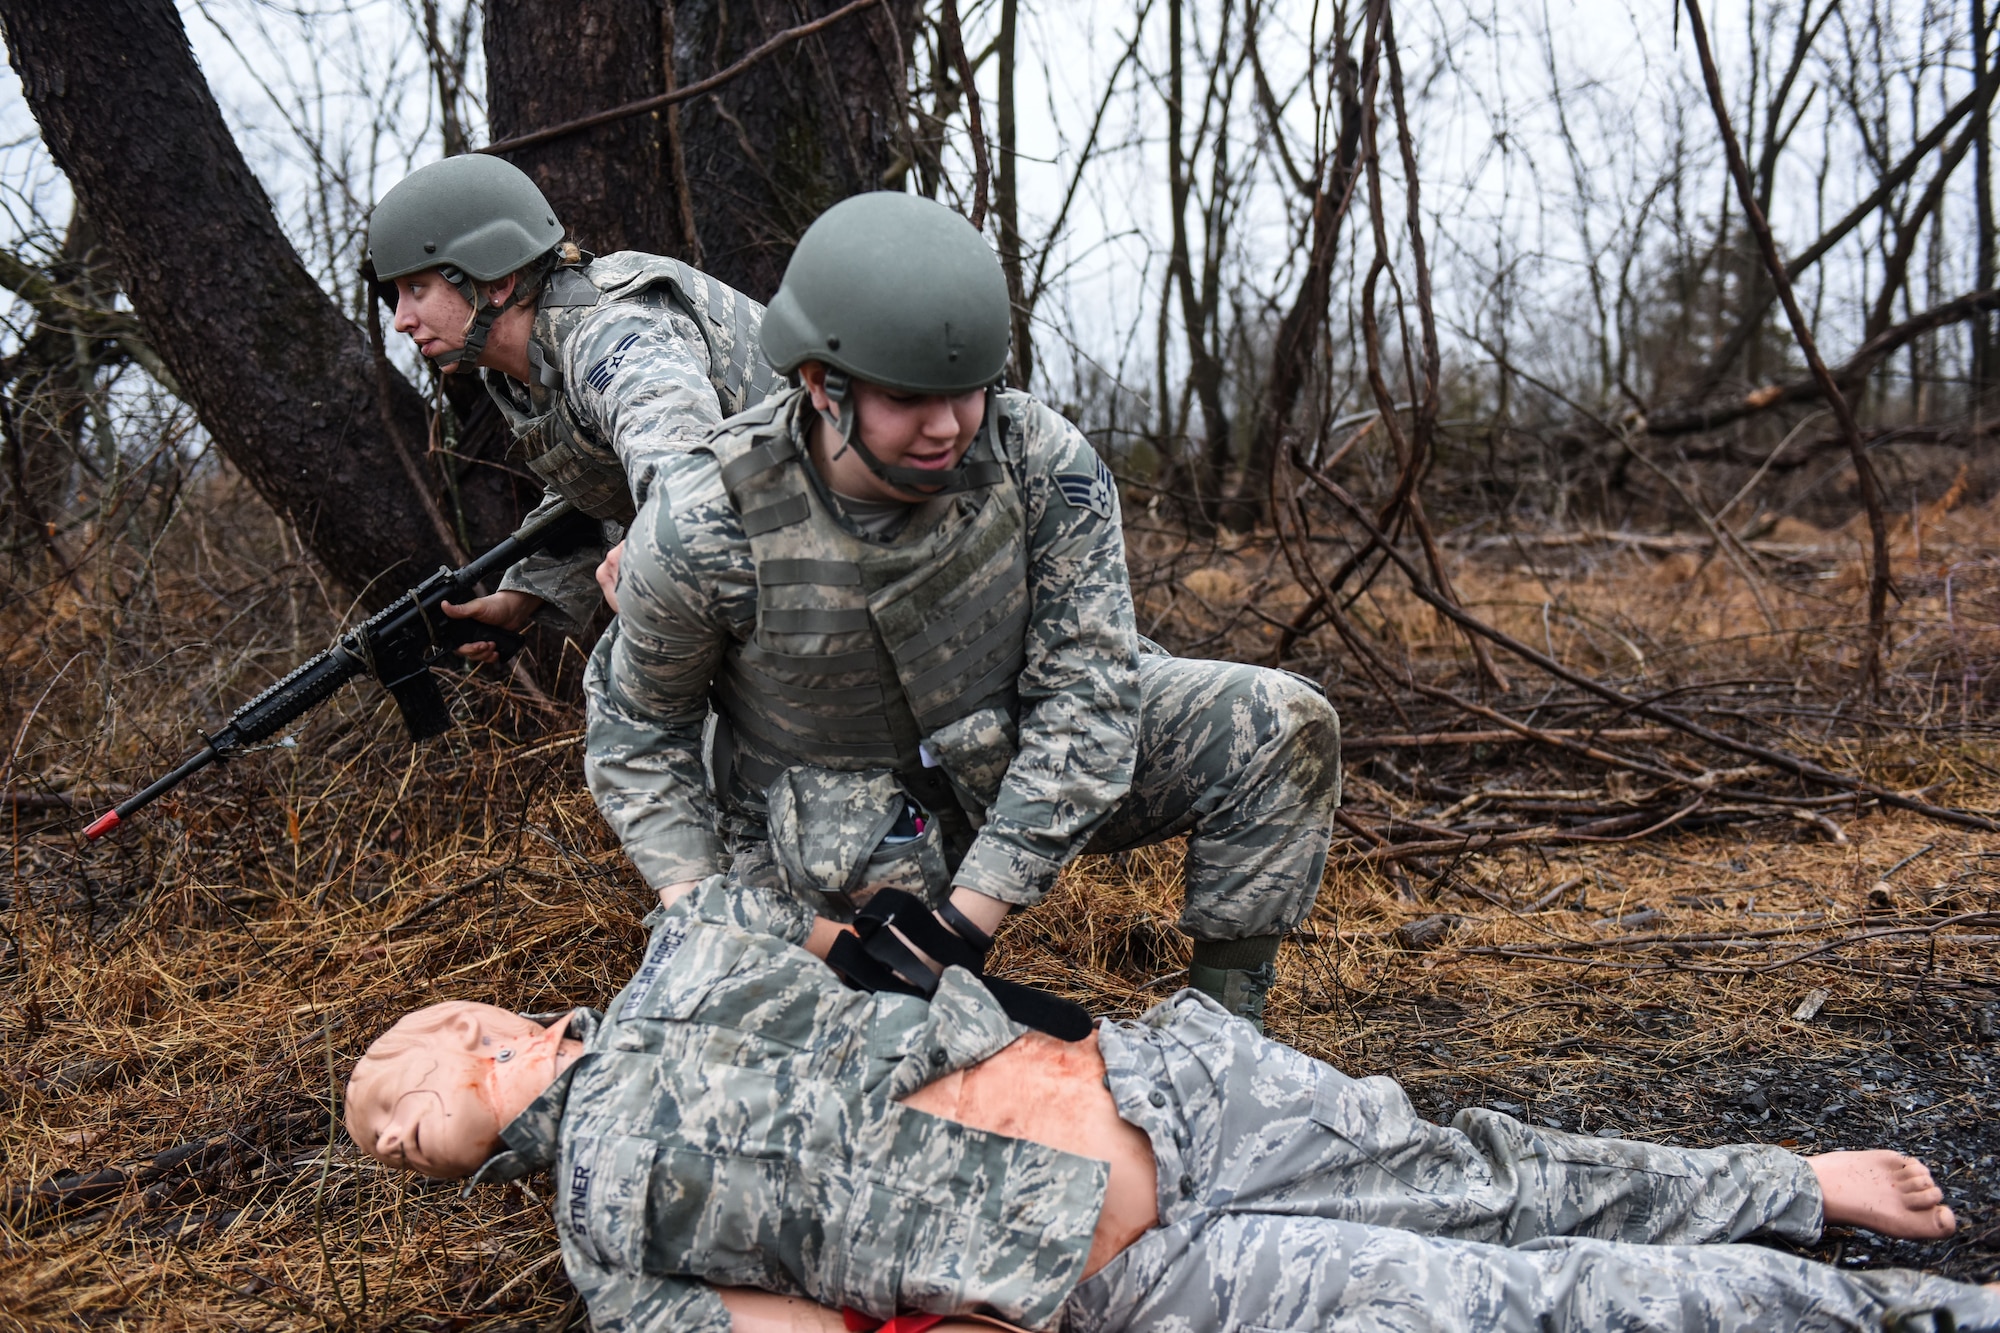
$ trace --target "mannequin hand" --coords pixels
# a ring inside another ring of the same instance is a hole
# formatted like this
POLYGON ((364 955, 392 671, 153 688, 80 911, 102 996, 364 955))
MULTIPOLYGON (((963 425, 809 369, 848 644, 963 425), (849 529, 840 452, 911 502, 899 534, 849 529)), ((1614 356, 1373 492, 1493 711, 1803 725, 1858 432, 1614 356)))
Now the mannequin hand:
MULTIPOLYGON (((446 615, 455 619, 472 619, 485 624, 495 625, 517 633, 526 627, 543 604, 543 599, 527 592, 516 590, 504 590, 457 605, 447 602, 439 604, 446 615)), ((474 662, 487 663, 499 660, 496 645, 490 642, 474 642, 463 645, 457 650, 460 655, 474 662)))
POLYGON ((612 547, 595 571, 595 577, 607 604, 615 613, 618 609, 616 587, 624 543, 622 539, 618 544, 612 547))

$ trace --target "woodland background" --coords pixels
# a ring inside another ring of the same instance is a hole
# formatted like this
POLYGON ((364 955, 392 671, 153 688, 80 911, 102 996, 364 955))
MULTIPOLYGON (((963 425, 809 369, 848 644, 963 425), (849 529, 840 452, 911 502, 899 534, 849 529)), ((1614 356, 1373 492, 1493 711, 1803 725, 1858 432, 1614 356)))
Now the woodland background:
MULTIPOLYGON (((578 643, 543 634, 517 668, 456 678, 458 731, 413 748, 372 685, 348 692, 274 745, 206 773, 100 846, 77 832, 358 615, 508 530, 534 497, 481 395, 427 378, 358 274, 369 203, 414 164, 496 144, 538 179, 581 245, 672 252, 768 298, 795 237, 831 201, 868 188, 936 196, 983 226, 1004 262, 1016 313, 1011 376, 1068 413, 1118 473, 1143 631, 1180 652, 1278 664, 1319 681, 1343 712, 1349 798, 1318 910, 1283 957, 1272 1032, 1353 1071, 1396 1074, 1431 1114, 1483 1103, 1573 1130, 1824 1147, 1886 1141, 1929 1154, 1967 1225, 1948 1245, 1882 1246, 1836 1233, 1819 1253, 1990 1278, 2000 1269, 1990 1044, 1999 1015, 1994 632, 2000 607, 1992 103, 2000 78, 1991 0, 1652 4, 948 0, 195 0, 0 1, 13 83, 0 99, 0 697, 0 980, 0 1326, 562 1328, 576 1319, 537 1184, 466 1199, 362 1165, 335 1126, 337 1081, 374 1031, 412 1004, 459 995, 538 1009, 603 1002, 630 971, 646 896, 579 790, 578 643)), ((1174 851, 1083 863, 1002 937, 1002 967, 1123 1015, 1171 993, 1182 973, 1174 851)))

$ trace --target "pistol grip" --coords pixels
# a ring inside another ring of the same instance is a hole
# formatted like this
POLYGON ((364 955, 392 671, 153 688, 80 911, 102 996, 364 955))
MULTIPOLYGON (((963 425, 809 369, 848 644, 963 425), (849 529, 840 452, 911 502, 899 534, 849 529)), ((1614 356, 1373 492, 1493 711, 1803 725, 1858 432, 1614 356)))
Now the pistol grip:
POLYGON ((510 658, 525 645, 525 637, 520 634, 502 627, 475 620, 454 618, 446 620, 436 633, 436 648, 428 660, 434 663, 439 662, 459 648, 471 643, 492 642, 500 660, 504 661, 510 658))

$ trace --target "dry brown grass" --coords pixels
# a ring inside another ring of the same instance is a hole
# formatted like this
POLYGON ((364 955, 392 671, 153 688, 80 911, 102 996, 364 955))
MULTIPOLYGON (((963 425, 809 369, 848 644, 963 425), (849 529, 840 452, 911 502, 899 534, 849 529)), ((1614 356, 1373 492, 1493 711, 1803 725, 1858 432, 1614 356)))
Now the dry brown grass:
MULTIPOLYGON (((577 779, 579 739, 491 682, 467 683, 456 700, 467 726, 413 751, 375 688, 352 690, 300 728, 297 747, 267 750, 202 776, 101 847, 74 833, 102 799, 180 759, 194 735, 323 641, 342 612, 260 507, 223 492, 190 510, 151 559, 112 549, 69 585, 17 589, 0 616, 6 792, 77 795, 75 815, 13 803, 0 922, 0 1161, 10 1212, 0 1227, 0 1327, 561 1328, 576 1312, 556 1261, 545 1192, 485 1188, 471 1198, 361 1162, 335 1126, 335 1086, 371 1035, 407 1007, 457 996, 540 1010, 606 1000, 634 965, 647 896, 606 835, 577 779)), ((1310 927, 1284 957, 1271 1032, 1355 1072, 1396 1074, 1428 1110, 1502 1099, 1536 1118, 1692 1140, 1783 1135, 1829 1146, 1876 1123, 1728 1110, 1744 1070, 1825 1071, 1829 1086, 1859 1061, 1920 1049, 1971 1071, 2000 985, 1992 947, 2000 906, 2000 840, 1872 811, 1842 811, 1843 845, 1815 826, 1772 819, 1606 847, 1508 850, 1387 873, 1337 856, 1310 927), (1811 1020, 1790 1017, 1816 991, 1827 992, 1811 1020)), ((1790 632, 1770 635, 1745 587, 1626 548, 1537 573, 1541 551, 1468 554, 1465 593, 1580 663, 1603 667, 1639 651, 1657 673, 1834 672, 1854 606, 1850 558, 1834 533, 1767 588, 1790 632)), ((1994 529, 1983 513, 1906 557, 1900 681, 1938 663, 1924 715, 1953 730, 1884 733, 1792 720, 1791 739, 1963 804, 1994 804, 1990 707, 1966 682, 1993 660, 1994 529)), ((1134 1013, 1173 990, 1186 948, 1175 929, 1177 852, 1170 847, 1075 866, 1051 901, 1007 928, 998 965, 1117 1014, 1134 1013)), ((1184 640, 1245 597, 1276 616, 1293 593, 1264 581, 1254 546, 1209 556, 1175 611, 1184 640)), ((1457 642, 1385 586, 1367 613, 1448 670, 1457 642)), ((1946 1070, 1910 1128, 1984 1121, 1976 1079, 1953 1085, 1946 1070)), ((1556 770, 1510 750, 1467 763, 1513 780, 1613 790, 1603 775, 1556 770)), ((1418 809, 1420 801, 1355 767, 1359 796, 1418 809)), ((1973 1273, 1994 1262, 1985 1245, 1919 1257, 1973 1273)), ((1349 720, 1353 731, 1396 723, 1381 711, 1349 720)))

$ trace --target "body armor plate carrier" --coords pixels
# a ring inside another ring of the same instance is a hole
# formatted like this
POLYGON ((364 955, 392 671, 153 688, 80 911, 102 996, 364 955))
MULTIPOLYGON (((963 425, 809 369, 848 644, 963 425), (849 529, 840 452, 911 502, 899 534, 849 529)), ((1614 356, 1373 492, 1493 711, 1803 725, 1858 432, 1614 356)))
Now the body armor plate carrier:
POLYGON ((525 410, 520 391, 492 370, 482 372, 489 392, 510 426, 518 455, 544 484, 593 517, 629 524, 636 510, 622 464, 611 446, 569 408, 560 367, 561 349, 589 313, 603 305, 660 290, 701 329, 708 353, 709 373, 725 418, 769 396, 782 387, 758 351, 757 331, 763 308, 749 297, 670 257, 619 251, 579 266, 562 266, 551 273, 538 300, 528 356, 537 382, 529 387, 525 410))
POLYGON ((988 484, 915 505, 905 528, 888 544, 867 540, 841 524, 802 452, 801 394, 776 399, 712 442, 724 486, 741 517, 758 573, 758 612, 754 636, 728 649, 717 683, 716 708, 730 732, 716 776, 718 791, 732 802, 760 809, 764 790, 784 769, 802 764, 845 771, 891 770, 924 805, 944 820, 954 864, 997 792, 1017 746, 1017 693, 1030 606, 1024 497, 1000 453, 1008 436, 1009 394, 993 393, 968 458, 988 484))

